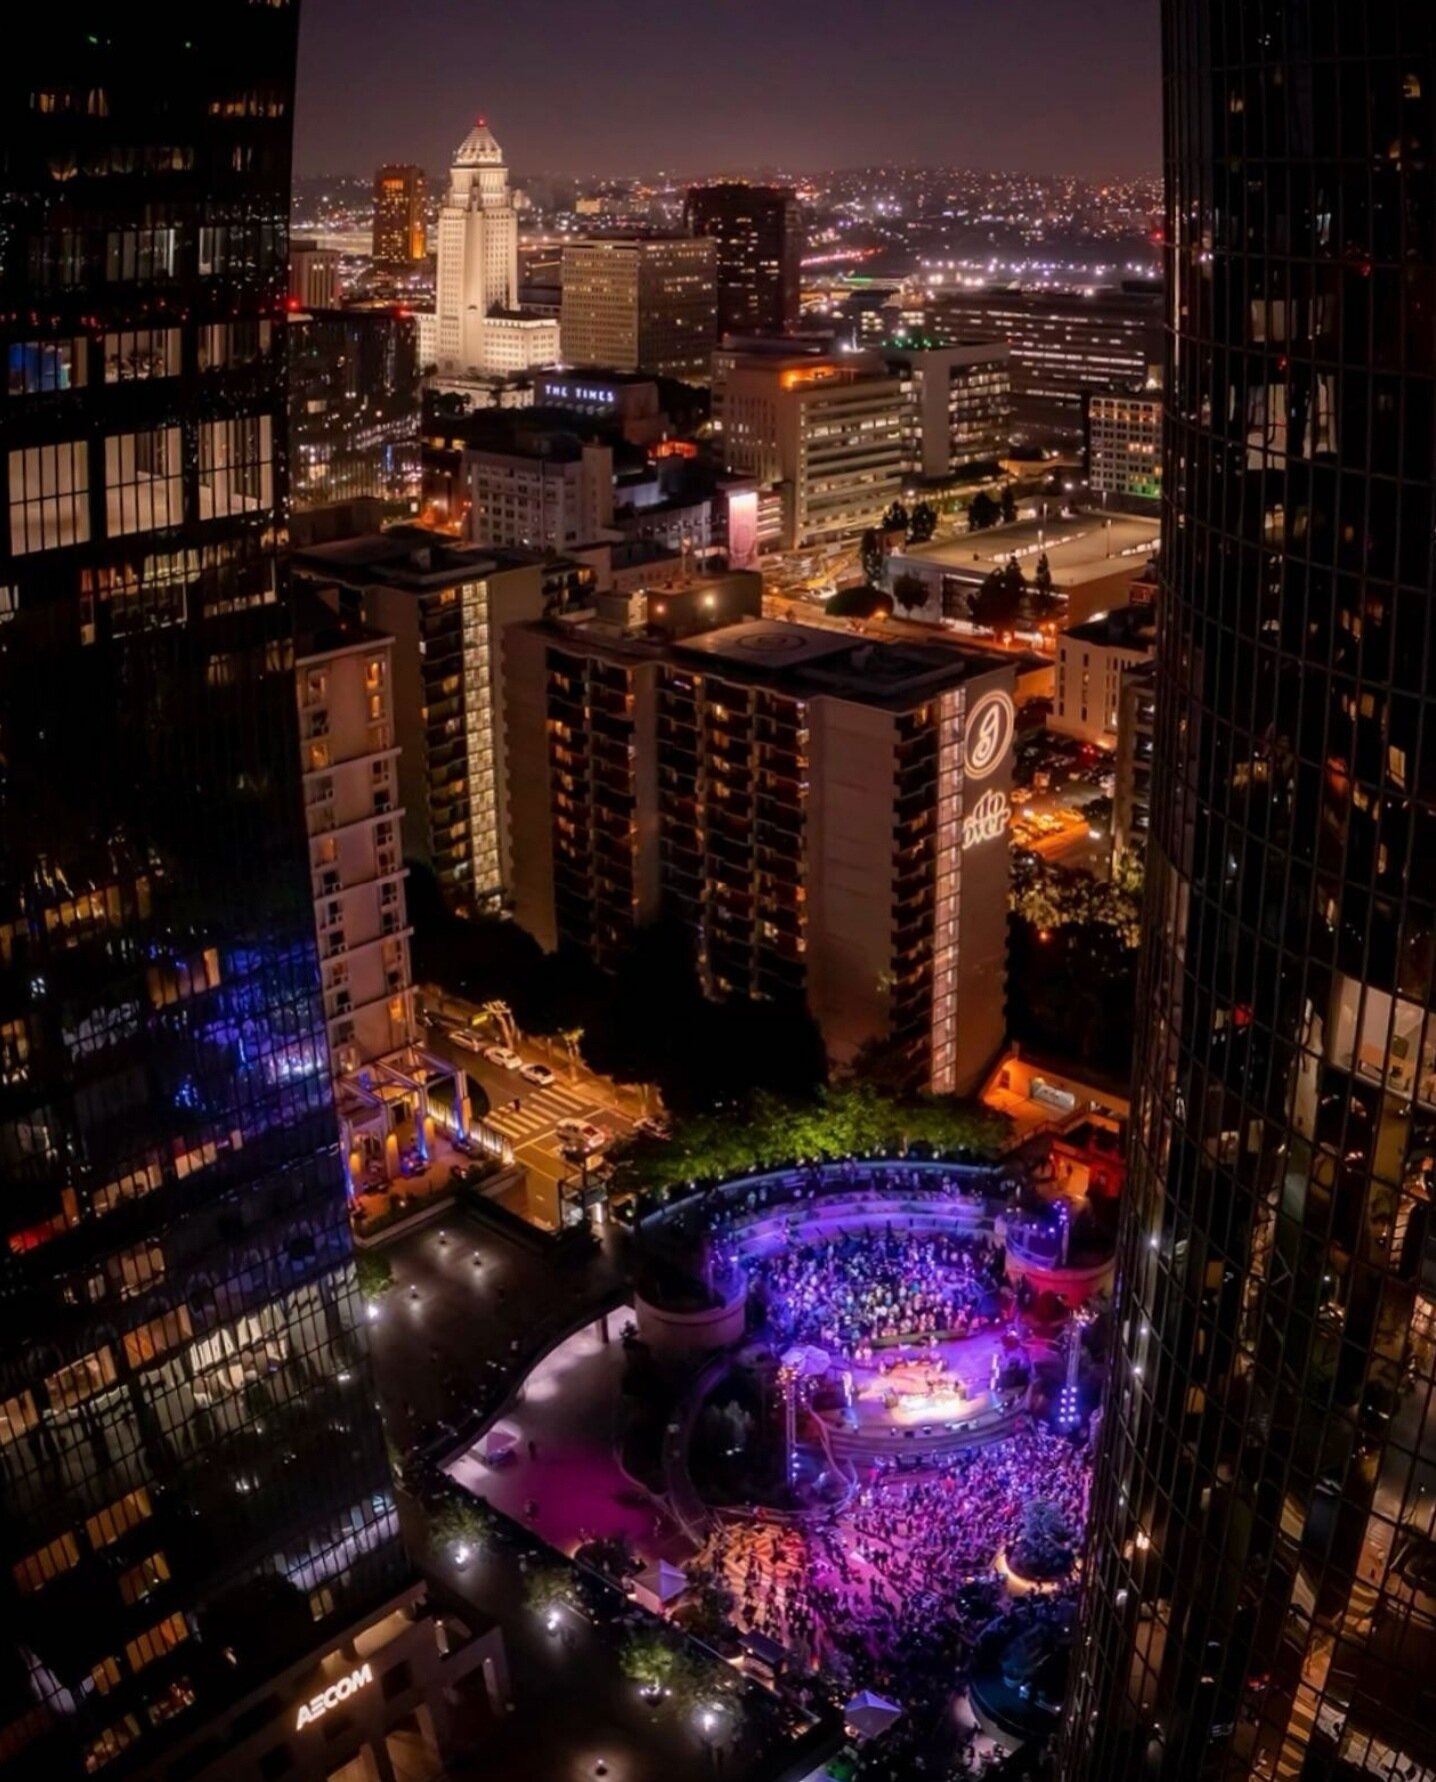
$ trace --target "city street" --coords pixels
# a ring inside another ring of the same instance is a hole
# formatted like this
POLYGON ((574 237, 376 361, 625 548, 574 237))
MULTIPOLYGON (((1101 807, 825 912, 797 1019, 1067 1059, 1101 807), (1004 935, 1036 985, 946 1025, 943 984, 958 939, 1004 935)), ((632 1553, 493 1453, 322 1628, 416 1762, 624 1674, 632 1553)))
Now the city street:
MULTIPOLYGON (((560 1121, 577 1120, 596 1126, 612 1138, 622 1137, 652 1105, 652 1092, 644 1087, 621 1085, 570 1061, 562 1042, 521 1036, 516 1049, 525 1063, 546 1065, 554 1072, 555 1082, 542 1088, 476 1052, 453 1043, 452 1024, 427 1030, 424 1046, 463 1069, 488 1097, 489 1112, 483 1118, 512 1144, 515 1158, 528 1172, 528 1207, 521 1210, 541 1225, 558 1229, 560 1183, 577 1179, 578 1165, 563 1156, 557 1130, 560 1121)), ((453 997, 443 997, 445 1020, 467 1008, 476 1016, 482 1011, 453 997)), ((483 1048, 502 1043, 495 1028, 488 1026, 475 1030, 483 1048)))

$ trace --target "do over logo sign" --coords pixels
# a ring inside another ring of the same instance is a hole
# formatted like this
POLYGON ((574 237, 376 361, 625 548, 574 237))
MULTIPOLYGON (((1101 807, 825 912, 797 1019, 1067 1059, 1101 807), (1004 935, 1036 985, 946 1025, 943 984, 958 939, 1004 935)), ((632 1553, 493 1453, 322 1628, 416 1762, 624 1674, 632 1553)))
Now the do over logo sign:
POLYGON ((300 1706, 296 1720, 296 1731, 308 1726, 373 1681, 372 1666, 366 1662, 300 1706))

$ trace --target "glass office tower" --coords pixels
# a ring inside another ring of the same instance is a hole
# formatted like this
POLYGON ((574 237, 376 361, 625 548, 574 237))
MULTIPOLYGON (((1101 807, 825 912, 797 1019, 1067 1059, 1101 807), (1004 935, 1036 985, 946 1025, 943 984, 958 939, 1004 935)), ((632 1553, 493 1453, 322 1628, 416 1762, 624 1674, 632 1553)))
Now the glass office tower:
POLYGON ((1436 1144, 1436 600, 1433 596, 1433 457, 1436 451, 1436 10, 1429 0, 1165 0, 1167 235, 1170 323, 1156 748, 1131 1177, 1123 1231, 1112 1374, 1101 1435, 1083 1618, 1063 1736, 1069 1782, 1127 1778, 1428 1778, 1436 1773, 1436 1236, 1431 1205, 1436 1144))
POLYGON ((211 0, 186 10, 64 5, 10 33, 0 68, 0 443, 8 521, 0 532, 0 1571, 0 1767, 17 1776, 152 1773, 165 1747, 393 1592, 405 1577, 372 1381, 359 1329, 317 971, 283 542, 286 508, 283 314, 297 7, 211 0))

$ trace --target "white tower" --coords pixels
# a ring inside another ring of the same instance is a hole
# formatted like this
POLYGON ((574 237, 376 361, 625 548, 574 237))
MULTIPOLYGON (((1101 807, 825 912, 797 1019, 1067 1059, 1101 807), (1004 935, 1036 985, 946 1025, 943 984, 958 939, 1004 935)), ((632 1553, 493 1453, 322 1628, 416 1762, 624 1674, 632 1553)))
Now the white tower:
POLYGON ((437 359, 440 376, 455 378, 499 376, 555 362, 558 352, 557 323, 518 315, 517 220, 502 151, 481 116, 457 151, 438 225, 436 311, 437 359))

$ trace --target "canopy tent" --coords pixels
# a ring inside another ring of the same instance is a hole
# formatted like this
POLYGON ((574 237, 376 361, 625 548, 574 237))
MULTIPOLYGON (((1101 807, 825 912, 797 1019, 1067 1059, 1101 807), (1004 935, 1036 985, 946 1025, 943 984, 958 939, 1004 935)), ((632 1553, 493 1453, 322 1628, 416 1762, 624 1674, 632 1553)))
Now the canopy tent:
POLYGON ((848 1701, 844 1710, 845 1722, 862 1738, 873 1738, 882 1733, 901 1716, 902 1710, 896 1705, 869 1690, 864 1689, 848 1701))
POLYGON ((635 1597, 641 1604, 655 1612, 663 1611, 688 1589, 688 1580, 682 1570, 661 1559, 638 1573, 634 1579, 635 1597))
POLYGON ((479 1445, 481 1458, 490 1463, 500 1462, 512 1455, 519 1445, 521 1439, 517 1431, 503 1424, 496 1424, 485 1433, 479 1445))

